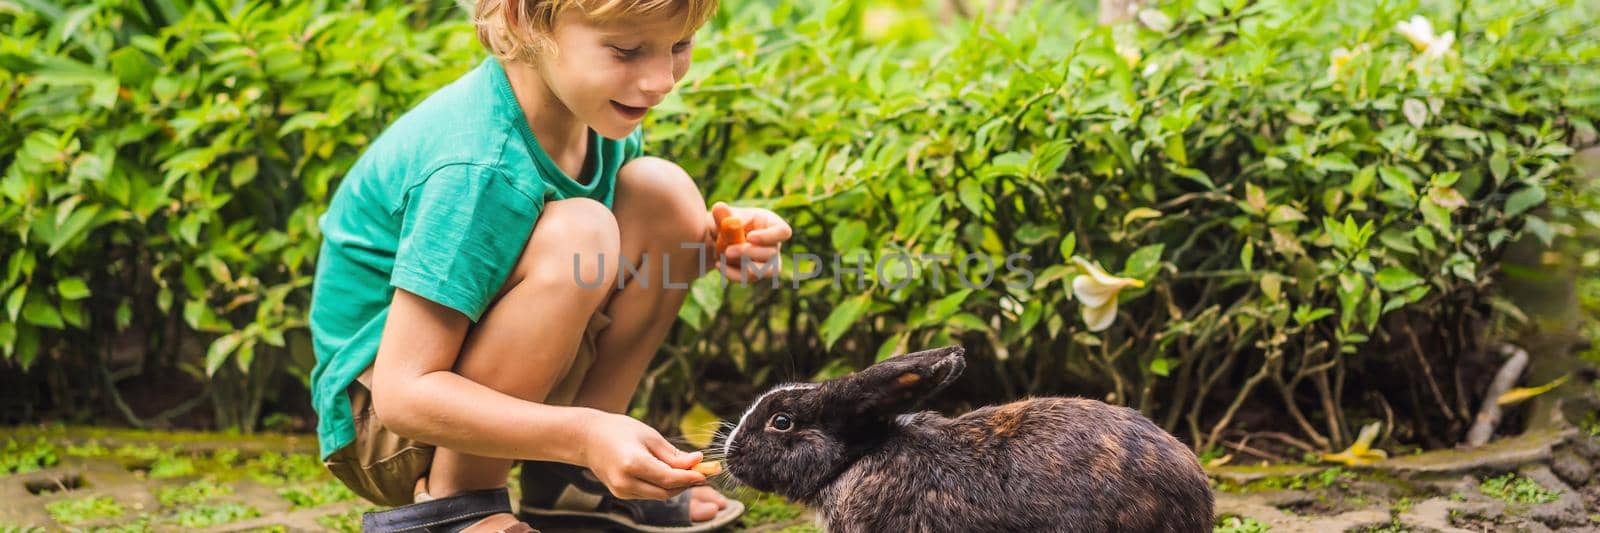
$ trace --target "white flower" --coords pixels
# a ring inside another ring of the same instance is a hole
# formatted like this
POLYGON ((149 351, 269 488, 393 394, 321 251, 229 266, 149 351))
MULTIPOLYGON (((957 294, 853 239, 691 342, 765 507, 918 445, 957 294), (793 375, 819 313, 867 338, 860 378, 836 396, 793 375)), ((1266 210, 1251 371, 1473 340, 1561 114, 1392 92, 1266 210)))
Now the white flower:
POLYGON ((1144 283, 1140 280, 1113 276, 1097 265, 1076 257, 1072 259, 1085 273, 1074 278, 1072 284, 1074 294, 1079 301, 1082 317, 1090 331, 1102 331, 1108 328, 1115 319, 1117 306, 1117 297, 1121 290, 1128 287, 1143 287, 1144 283))
POLYGON ((1328 70, 1328 77, 1336 80, 1340 78, 1340 74, 1347 63, 1362 52, 1360 47, 1353 51, 1340 46, 1334 50, 1330 55, 1330 64, 1328 70))
POLYGON ((1136 47, 1118 44, 1115 48, 1118 55, 1122 57, 1130 68, 1136 68, 1142 58, 1142 52, 1136 47))
POLYGON ((1417 14, 1407 21, 1397 24, 1397 30, 1405 36, 1417 50, 1422 52, 1424 57, 1435 59, 1439 58, 1448 53, 1454 42, 1455 38, 1453 31, 1447 32, 1442 35, 1435 35, 1433 26, 1429 20, 1417 14))

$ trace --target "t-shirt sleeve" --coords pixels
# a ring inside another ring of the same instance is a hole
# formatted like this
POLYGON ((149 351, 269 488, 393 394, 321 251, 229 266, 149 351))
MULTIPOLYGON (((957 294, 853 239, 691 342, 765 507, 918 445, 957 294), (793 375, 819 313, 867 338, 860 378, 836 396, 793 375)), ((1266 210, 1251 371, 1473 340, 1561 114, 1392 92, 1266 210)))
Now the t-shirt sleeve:
POLYGON ((461 312, 474 322, 478 321, 518 258, 542 206, 543 193, 531 196, 515 187, 496 170, 479 165, 458 164, 441 168, 407 191, 402 206, 402 222, 390 284, 461 312))

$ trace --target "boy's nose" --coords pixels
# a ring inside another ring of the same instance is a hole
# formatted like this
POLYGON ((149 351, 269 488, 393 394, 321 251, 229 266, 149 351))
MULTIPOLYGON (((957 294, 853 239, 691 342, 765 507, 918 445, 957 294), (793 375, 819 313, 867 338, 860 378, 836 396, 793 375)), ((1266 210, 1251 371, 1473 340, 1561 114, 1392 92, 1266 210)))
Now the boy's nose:
POLYGON ((643 92, 651 95, 662 96, 669 92, 676 84, 674 58, 669 55, 650 61, 639 81, 639 89, 643 92))

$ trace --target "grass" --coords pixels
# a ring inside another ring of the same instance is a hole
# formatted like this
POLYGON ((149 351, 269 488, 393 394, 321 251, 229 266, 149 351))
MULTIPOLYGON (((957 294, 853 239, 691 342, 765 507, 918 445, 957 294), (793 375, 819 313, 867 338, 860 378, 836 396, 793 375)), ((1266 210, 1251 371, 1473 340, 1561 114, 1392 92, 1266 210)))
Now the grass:
POLYGON ((43 438, 39 437, 31 443, 8 438, 4 448, 0 453, 0 475, 30 472, 56 465, 59 461, 55 447, 43 438))
POLYGON ((1224 515, 1218 519, 1213 529, 1213 533, 1263 533, 1270 530, 1270 527, 1253 518, 1230 515, 1224 515))
POLYGON ((274 452, 266 452, 246 462, 244 466, 246 475, 259 482, 270 485, 280 485, 316 481, 330 477, 323 464, 315 456, 308 454, 293 454, 285 455, 274 452))
POLYGON ((747 509, 743 517, 744 521, 751 526, 783 522, 799 518, 804 510, 800 507, 789 503, 779 496, 768 494, 763 494, 758 497, 747 502, 747 509))
POLYGON ((158 499, 163 507, 172 507, 196 504, 206 500, 233 493, 231 487, 218 484, 209 477, 180 486, 162 488, 158 494, 158 499))
POLYGON ((1484 480, 1479 488, 1482 493, 1509 503, 1528 504, 1553 502, 1558 499, 1560 492, 1546 489, 1531 479, 1513 473, 1509 473, 1504 475, 1484 480))
POLYGON ((109 496, 98 496, 59 500, 51 502, 46 505, 46 510, 52 518, 59 523, 66 525, 73 525, 121 516, 124 512, 123 507, 115 500, 109 496))
POLYGON ((342 533, 357 533, 361 531, 361 518, 363 513, 372 511, 378 508, 373 506, 361 506, 343 513, 321 516, 316 519, 318 524, 328 529, 342 533))
POLYGON ((166 479, 193 475, 197 472, 194 460, 188 456, 162 455, 156 459, 150 468, 147 475, 153 479, 166 479))
MULTIPOLYGON (((1591 437, 1600 438, 1600 415, 1592 412, 1586 414, 1585 418, 1581 421, 1579 425, 1582 431, 1587 435, 1591 437)), ((1597 381, 1597 385, 1600 385, 1600 381, 1597 381)))
POLYGON ((316 507, 327 504, 352 499, 357 496, 339 481, 334 479, 330 479, 317 483, 287 487, 278 490, 278 495, 289 501, 293 509, 316 507))
POLYGON ((173 518, 174 522, 186 528, 204 528, 213 526, 261 516, 260 511, 254 507, 234 502, 198 505, 182 509, 175 514, 173 518))
POLYGON ((1345 487, 1348 483, 1356 478, 1355 474, 1340 467, 1333 467, 1313 473, 1290 476, 1271 476, 1252 481, 1242 486, 1226 482, 1218 482, 1216 489, 1222 492, 1250 492, 1264 490, 1312 490, 1333 487, 1345 487))

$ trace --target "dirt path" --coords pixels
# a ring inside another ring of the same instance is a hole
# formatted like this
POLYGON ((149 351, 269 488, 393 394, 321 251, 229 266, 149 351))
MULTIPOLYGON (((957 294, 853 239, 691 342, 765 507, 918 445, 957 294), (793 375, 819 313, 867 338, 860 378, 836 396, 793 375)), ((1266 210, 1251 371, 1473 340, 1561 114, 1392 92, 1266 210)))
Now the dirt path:
MULTIPOLYGON (((314 457, 314 442, 304 437, 266 436, 243 438, 193 433, 127 432, 55 428, 0 429, 0 531, 172 531, 357 531, 361 512, 372 509, 330 478, 314 457)), ((1442 531, 1600 531, 1600 439, 1581 429, 1567 428, 1506 439, 1474 452, 1444 451, 1405 456, 1358 469, 1303 465, 1218 467, 1211 471, 1217 488, 1218 532, 1442 531)), ((767 496, 744 494, 752 509, 740 531, 789 532, 816 531, 807 512, 767 496)))

